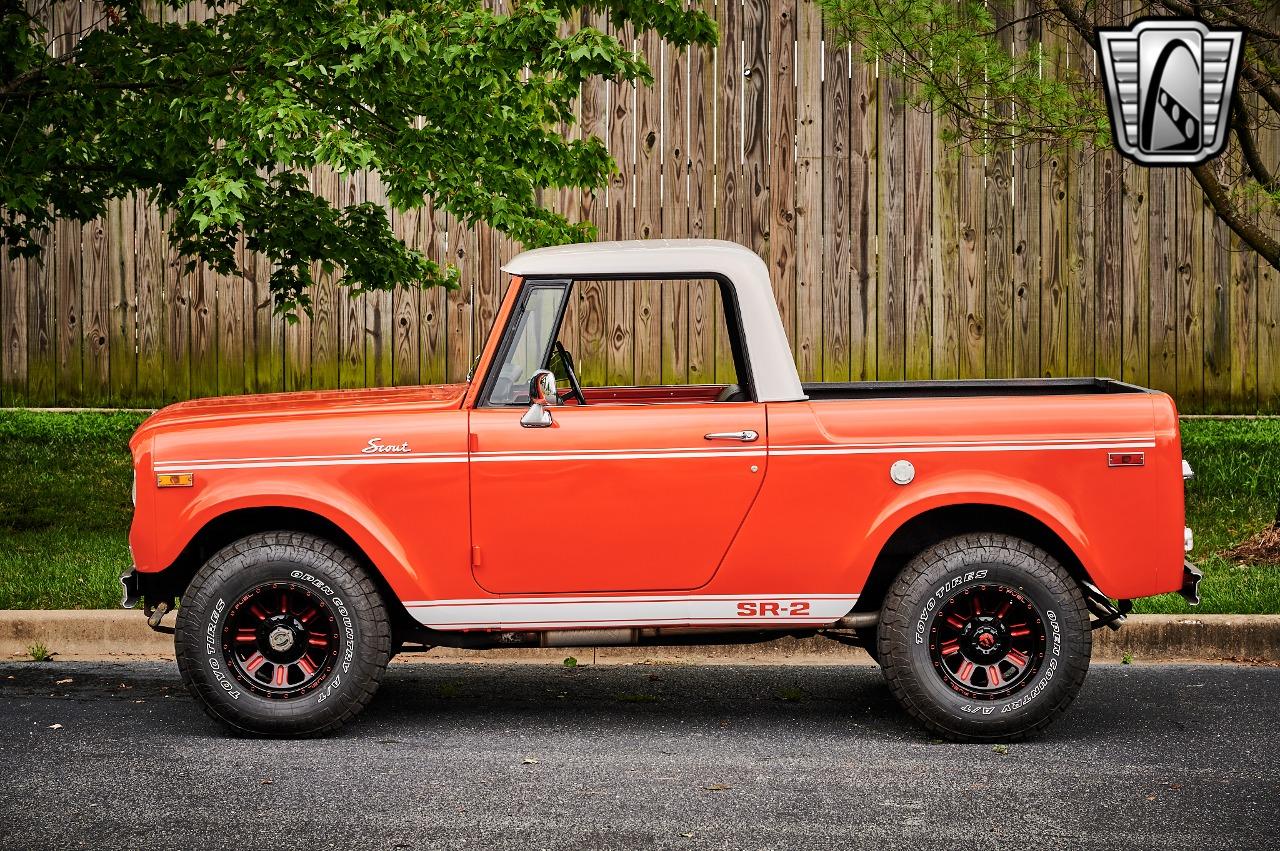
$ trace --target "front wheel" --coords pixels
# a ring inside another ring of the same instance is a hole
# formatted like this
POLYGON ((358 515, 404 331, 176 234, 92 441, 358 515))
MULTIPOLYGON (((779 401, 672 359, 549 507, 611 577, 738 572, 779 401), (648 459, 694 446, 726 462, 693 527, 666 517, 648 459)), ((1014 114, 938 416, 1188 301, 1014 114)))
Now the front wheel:
POLYGON ((357 714, 374 695, 391 653, 391 636, 385 605, 369 576, 349 554, 319 537, 295 532, 270 532, 249 536, 220 550, 196 573, 179 606, 175 639, 177 661, 186 686, 211 716, 241 733, 266 736, 308 736, 333 732, 357 714))
POLYGON ((906 710, 933 732, 956 741, 986 741, 1020 739, 1043 728, 1066 709, 1082 687, 1091 654, 1091 635, 1088 614, 1080 589, 1063 567, 1046 552, 1025 541, 1005 535, 971 534, 946 540, 921 553, 906 566, 890 588, 882 610, 878 636, 879 658, 890 689, 906 710))

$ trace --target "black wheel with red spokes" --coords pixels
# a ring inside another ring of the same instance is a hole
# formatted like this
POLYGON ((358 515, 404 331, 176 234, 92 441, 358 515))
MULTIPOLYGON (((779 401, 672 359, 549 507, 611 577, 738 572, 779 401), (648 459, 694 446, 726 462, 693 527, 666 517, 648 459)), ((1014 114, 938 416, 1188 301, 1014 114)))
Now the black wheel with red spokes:
POLYGON ((999 534, 973 534, 947 539, 921 553, 905 566, 886 594, 878 628, 877 645, 883 672, 892 692, 906 710, 937 735, 960 741, 1012 740, 1038 731, 1064 711, 1082 687, 1092 649, 1089 619, 1081 590, 1069 573, 1050 554, 1026 541, 999 534))
POLYGON ((291 581, 268 583, 249 590, 233 604, 223 626, 222 647, 228 670, 251 691, 270 698, 287 699, 301 695, 321 684, 334 669, 338 648, 337 619, 328 601, 313 589, 291 581))
POLYGON ((1043 617, 1034 604, 1017 589, 1004 585, 980 584, 967 586, 942 603, 930 629, 928 643, 934 668, 957 693, 976 700, 995 700, 1019 690, 1023 683, 1033 678, 1044 661, 1046 634, 1043 617))
POLYGON ((391 631, 385 603, 370 576, 350 554, 322 538, 299 532, 255 533, 220 550, 199 569, 182 597, 175 634, 176 655, 185 684, 209 714, 239 732, 267 736, 309 736, 333 732, 355 716, 372 699, 391 653, 391 631))

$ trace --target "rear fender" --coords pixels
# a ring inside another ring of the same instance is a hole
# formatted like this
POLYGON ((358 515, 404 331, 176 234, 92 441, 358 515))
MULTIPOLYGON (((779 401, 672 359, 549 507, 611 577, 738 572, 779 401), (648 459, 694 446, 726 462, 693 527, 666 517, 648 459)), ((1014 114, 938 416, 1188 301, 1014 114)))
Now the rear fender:
POLYGON ((1026 480, 990 473, 975 474, 971 469, 953 474, 945 474, 902 490, 897 498, 889 503, 874 521, 863 552, 858 560, 865 577, 891 537, 908 522, 932 510, 960 505, 986 505, 1012 509, 1037 520, 1056 534, 1081 563, 1091 581, 1105 593, 1117 597, 1132 596, 1124 593, 1131 583, 1114 576, 1111 563, 1094 551, 1077 511, 1072 505, 1046 489, 1026 480))

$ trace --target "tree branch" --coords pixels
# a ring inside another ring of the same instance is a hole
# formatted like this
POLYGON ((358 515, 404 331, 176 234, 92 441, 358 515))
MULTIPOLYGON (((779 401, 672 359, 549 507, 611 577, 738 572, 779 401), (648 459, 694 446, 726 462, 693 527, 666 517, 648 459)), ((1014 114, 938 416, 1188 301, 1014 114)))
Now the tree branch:
POLYGON ((1219 218, 1238 236, 1264 259, 1272 268, 1280 269, 1280 243, 1240 213, 1232 200, 1228 191, 1213 173, 1207 163, 1188 168, 1204 192, 1207 199, 1219 218))
POLYGON ((1255 137, 1250 125, 1251 119, 1247 105, 1237 97, 1232 118, 1232 128, 1240 143, 1241 152, 1250 171, 1259 184, 1268 192, 1274 192, 1279 188, 1273 173, 1263 160, 1257 146, 1255 137))
POLYGON ((1096 31, 1085 16, 1084 11, 1075 7, 1069 0, 1055 0, 1055 5, 1063 16, 1086 42, 1096 50, 1098 46, 1096 31))

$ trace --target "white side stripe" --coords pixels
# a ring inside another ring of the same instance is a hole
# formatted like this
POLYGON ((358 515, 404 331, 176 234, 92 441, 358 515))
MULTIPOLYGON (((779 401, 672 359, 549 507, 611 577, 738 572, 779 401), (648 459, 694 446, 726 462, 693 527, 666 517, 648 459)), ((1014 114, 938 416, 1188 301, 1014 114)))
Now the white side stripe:
POLYGON ((688 625, 818 625, 832 623, 849 612, 857 601, 856 595, 798 594, 797 595, 699 595, 660 597, 491 598, 472 600, 417 601, 404 604, 410 614, 423 625, 442 630, 475 628, 538 629, 581 627, 688 625))
POLYGON ((1152 442, 1110 443, 1082 443, 1065 445, 1051 444, 1004 444, 957 446, 874 447, 835 447, 819 449, 795 449, 788 447, 780 447, 769 450, 771 456, 820 455, 898 454, 907 455, 914 453, 1048 451, 1063 450, 1154 448, 1156 443, 1152 442))
POLYGON ((606 454, 587 454, 572 452, 561 454, 532 455, 511 453, 507 455, 475 456, 472 460, 479 462, 524 462, 626 460, 650 459, 686 458, 760 457, 764 457, 768 452, 762 448, 753 451, 713 450, 641 451, 624 450, 606 454))
MULTIPOLYGON (((610 450, 606 449, 483 452, 471 454, 470 460, 489 463, 501 462, 595 461, 786 456, 887 454, 906 455, 917 453, 1062 451, 1154 448, 1156 444, 1150 437, 1064 439, 1033 442, 965 441, 930 443, 862 444, 803 444, 768 447, 684 447, 610 450)), ((156 473, 225 469, 359 465, 461 463, 470 459, 466 453, 371 454, 319 456, 314 455, 177 461, 171 460, 157 461, 153 467, 156 473)))
POLYGON ((181 472, 222 469, 305 467, 361 465, 459 463, 468 461, 465 454, 435 456, 368 456, 364 458, 352 458, 337 456, 327 459, 317 459, 285 457, 250 461, 235 459, 194 463, 166 461, 157 463, 154 468, 156 473, 169 472, 181 472))

